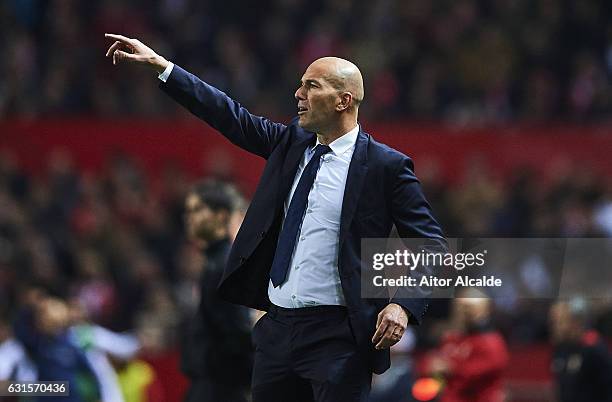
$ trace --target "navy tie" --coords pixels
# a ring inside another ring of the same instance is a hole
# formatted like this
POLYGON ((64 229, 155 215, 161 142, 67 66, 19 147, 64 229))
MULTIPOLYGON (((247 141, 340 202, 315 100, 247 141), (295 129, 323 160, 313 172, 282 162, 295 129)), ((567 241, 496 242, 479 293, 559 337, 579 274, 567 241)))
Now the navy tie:
POLYGON ((286 277, 298 234, 307 204, 309 193, 313 185, 320 164, 320 160, 322 155, 331 151, 330 147, 319 143, 314 150, 314 154, 302 173, 297 186, 291 199, 280 235, 270 273, 270 278, 274 286, 277 287, 284 282, 286 277))

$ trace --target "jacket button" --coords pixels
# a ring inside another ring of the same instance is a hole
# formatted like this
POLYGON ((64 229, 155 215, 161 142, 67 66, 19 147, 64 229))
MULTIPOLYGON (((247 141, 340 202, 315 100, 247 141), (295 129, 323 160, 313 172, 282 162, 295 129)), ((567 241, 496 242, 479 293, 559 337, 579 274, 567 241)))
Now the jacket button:
POLYGON ((265 237, 266 233, 266 231, 262 231, 260 234, 260 237, 263 238, 265 237))
POLYGON ((244 264, 246 262, 246 258, 241 256, 239 260, 240 264, 244 264))

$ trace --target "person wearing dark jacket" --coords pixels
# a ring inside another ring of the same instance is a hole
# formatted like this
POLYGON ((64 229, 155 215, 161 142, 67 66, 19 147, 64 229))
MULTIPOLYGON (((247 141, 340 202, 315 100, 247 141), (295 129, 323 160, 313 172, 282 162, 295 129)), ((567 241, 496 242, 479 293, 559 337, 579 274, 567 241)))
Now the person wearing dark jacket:
POLYGON ((552 306, 550 313, 550 322, 552 339, 554 346, 551 364, 551 370, 555 380, 556 387, 557 401, 562 402, 585 402, 589 401, 612 402, 612 359, 605 343, 600 335, 595 331, 588 328, 588 309, 586 300, 577 297, 567 301, 559 301, 552 306))
POLYGON ((216 402, 243 402, 250 386, 252 359, 250 335, 250 322, 248 309, 220 300, 217 289, 231 246, 229 235, 229 221, 235 201, 229 186, 222 183, 206 182, 195 185, 186 198, 186 225, 188 237, 201 248, 205 256, 206 264, 200 280, 200 301, 196 316, 191 318, 182 348, 181 369, 191 379, 191 385, 185 397, 185 402, 216 402))
POLYGON ((35 400, 53 402, 85 402, 98 400, 99 386, 95 378, 94 372, 84 353, 79 346, 74 343, 69 332, 69 317, 68 308, 65 302, 56 298, 43 296, 33 305, 24 307, 17 316, 14 326, 15 337, 23 344, 29 356, 37 367, 38 381, 67 381, 69 385, 69 396, 42 396, 35 400))

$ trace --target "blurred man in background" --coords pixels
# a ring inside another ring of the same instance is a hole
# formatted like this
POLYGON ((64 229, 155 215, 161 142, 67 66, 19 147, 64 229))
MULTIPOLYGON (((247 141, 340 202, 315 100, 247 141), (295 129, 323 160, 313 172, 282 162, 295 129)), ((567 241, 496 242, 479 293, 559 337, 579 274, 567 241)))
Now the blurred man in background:
POLYGON ((557 399, 560 402, 585 402, 590 401, 605 402, 612 401, 612 361, 606 345, 598 333, 588 328, 589 312, 586 300, 582 298, 574 298, 567 301, 559 301, 552 306, 550 312, 550 326, 551 336, 554 347, 551 365, 551 369, 555 379, 557 399))
POLYGON ((492 327, 491 320, 491 301, 475 290, 468 289, 460 292, 454 300, 451 322, 454 329, 446 334, 440 347, 428 363, 428 370, 431 375, 441 376, 446 382, 441 399, 442 402, 504 402, 504 393, 502 379, 503 372, 508 363, 509 357, 505 341, 499 332, 492 327))
POLYGON ((214 182, 197 183, 187 196, 185 204, 185 218, 188 237, 204 252, 206 263, 200 282, 200 302, 196 317, 191 317, 187 336, 182 349, 182 370, 191 379, 191 385, 185 397, 185 402, 244 402, 249 389, 252 365, 252 348, 250 338, 250 323, 249 314, 246 308, 228 303, 218 297, 217 290, 231 245, 230 236, 230 221, 240 196, 227 184, 214 182))
POLYGON ((24 346, 37 368, 39 381, 69 381, 69 396, 48 396, 40 397, 41 401, 81 402, 98 401, 100 387, 96 375, 82 349, 74 343, 70 330, 70 315, 68 306, 63 300, 45 295, 40 293, 36 298, 31 299, 29 305, 25 305, 23 310, 18 316, 15 325, 15 336, 24 346))

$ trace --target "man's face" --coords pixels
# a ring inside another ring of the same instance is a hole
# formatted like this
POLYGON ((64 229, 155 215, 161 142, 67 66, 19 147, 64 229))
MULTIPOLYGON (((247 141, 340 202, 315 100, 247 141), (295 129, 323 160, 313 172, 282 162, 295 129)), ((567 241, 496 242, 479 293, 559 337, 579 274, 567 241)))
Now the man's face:
POLYGON ((185 208, 185 220, 188 237, 193 240, 202 240, 209 241, 214 239, 215 234, 219 229, 221 224, 223 224, 222 220, 221 213, 216 213, 195 194, 189 194, 186 199, 185 208))
POLYGON ((468 293, 467 293, 461 297, 454 299, 454 312, 459 323, 466 328, 468 328, 479 323, 480 322, 488 320, 490 312, 490 300, 486 298, 474 297, 468 293))
POLYGON ((36 320, 37 328, 43 333, 47 335, 56 335, 64 330, 68 327, 70 318, 67 305, 61 300, 53 298, 46 299, 38 305, 36 320))
POLYGON ((302 78, 300 85, 294 94, 297 101, 299 120, 299 125, 303 128, 309 131, 316 132, 324 131, 328 127, 333 126, 340 116, 336 109, 337 105, 341 102, 339 91, 330 84, 324 77, 329 76, 329 68, 323 63, 315 62, 308 67, 302 78))

